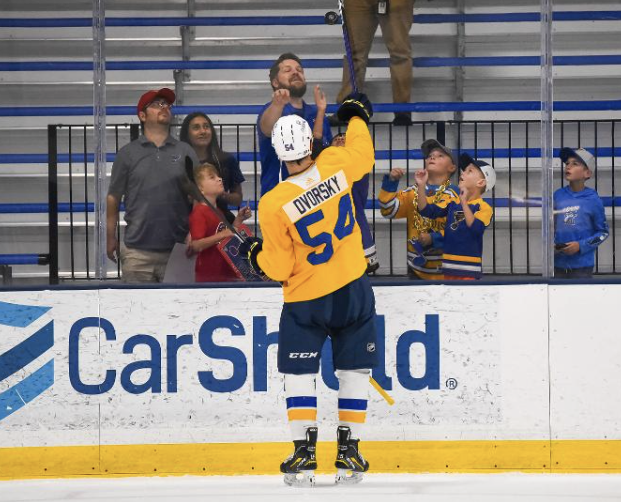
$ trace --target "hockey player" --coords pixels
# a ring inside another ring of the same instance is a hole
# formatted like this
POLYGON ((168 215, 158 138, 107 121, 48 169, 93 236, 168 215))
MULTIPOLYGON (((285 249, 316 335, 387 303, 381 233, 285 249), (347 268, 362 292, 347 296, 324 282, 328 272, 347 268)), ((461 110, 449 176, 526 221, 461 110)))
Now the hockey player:
POLYGON ((337 431, 338 452, 336 462, 338 482, 359 482, 370 466, 358 450, 360 431, 366 419, 370 370, 376 363, 375 297, 365 271, 367 266, 361 242, 361 231, 355 220, 351 190, 352 184, 370 172, 374 163, 374 149, 367 125, 373 111, 365 95, 358 94, 344 101, 337 112, 340 119, 348 125, 345 147, 329 147, 312 161, 312 132, 307 122, 299 116, 285 116, 276 121, 271 139, 279 158, 286 163, 290 176, 261 198, 258 210, 263 242, 258 238, 248 245, 248 258, 254 269, 283 284, 284 304, 280 321, 278 345, 278 369, 284 376, 287 411, 294 447, 294 453, 280 465, 288 485, 313 485, 316 466, 315 449, 318 435, 316 382, 322 348, 327 337, 331 337, 334 365, 339 382, 339 425, 337 431))

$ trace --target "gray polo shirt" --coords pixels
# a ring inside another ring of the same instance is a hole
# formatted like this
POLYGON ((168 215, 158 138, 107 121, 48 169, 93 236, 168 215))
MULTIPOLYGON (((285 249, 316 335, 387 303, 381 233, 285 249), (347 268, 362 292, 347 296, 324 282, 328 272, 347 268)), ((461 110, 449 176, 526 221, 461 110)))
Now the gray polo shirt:
POLYGON ((164 144, 159 148, 145 137, 141 137, 120 149, 116 156, 113 166, 108 194, 114 196, 119 202, 124 197, 126 229, 124 239, 125 245, 131 248, 156 251, 170 251, 176 242, 184 242, 189 230, 188 220, 191 207, 184 185, 186 156, 190 156, 195 166, 199 163, 194 151, 190 146, 169 136, 164 144))

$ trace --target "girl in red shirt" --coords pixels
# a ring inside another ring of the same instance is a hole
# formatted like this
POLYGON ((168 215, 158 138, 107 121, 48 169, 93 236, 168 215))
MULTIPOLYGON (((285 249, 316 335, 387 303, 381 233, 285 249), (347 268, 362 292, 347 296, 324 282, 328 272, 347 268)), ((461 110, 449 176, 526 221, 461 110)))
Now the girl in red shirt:
MULTIPOLYGON (((192 241, 190 245, 193 251, 198 254, 195 267, 196 282, 218 282, 239 280, 234 271, 216 247, 222 240, 232 237, 233 233, 225 227, 220 218, 225 218, 218 208, 218 214, 204 202, 196 202, 190 215, 189 222, 192 241)), ((194 174, 197 185, 207 200, 215 207, 217 199, 224 191, 224 185, 216 167, 211 164, 205 163, 196 167, 194 174)), ((236 228, 244 221, 251 217, 251 210, 247 206, 240 209, 233 223, 236 228)))

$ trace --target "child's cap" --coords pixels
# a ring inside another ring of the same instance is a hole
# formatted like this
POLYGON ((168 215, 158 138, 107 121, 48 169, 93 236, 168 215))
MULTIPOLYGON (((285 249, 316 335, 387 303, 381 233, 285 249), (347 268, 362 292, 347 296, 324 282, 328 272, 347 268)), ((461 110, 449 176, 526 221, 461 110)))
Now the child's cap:
POLYGON ((495 185, 496 181, 496 174, 494 168, 489 164, 483 161, 472 158, 468 153, 462 153, 459 160, 459 170, 464 170, 471 164, 475 165, 483 174, 486 181, 486 188, 485 192, 491 191, 495 185))
POLYGON ((452 160, 454 165, 456 162, 455 157, 451 149, 443 145, 434 139, 430 139, 425 141, 421 144, 421 149, 424 158, 427 158, 431 153, 434 149, 439 149, 448 155, 452 160))
POLYGON ((560 150, 560 158, 563 163, 567 163, 568 159, 572 157, 576 158, 586 165, 589 170, 593 171, 595 167, 595 159, 593 155, 589 152, 583 148, 575 149, 565 147, 560 150))

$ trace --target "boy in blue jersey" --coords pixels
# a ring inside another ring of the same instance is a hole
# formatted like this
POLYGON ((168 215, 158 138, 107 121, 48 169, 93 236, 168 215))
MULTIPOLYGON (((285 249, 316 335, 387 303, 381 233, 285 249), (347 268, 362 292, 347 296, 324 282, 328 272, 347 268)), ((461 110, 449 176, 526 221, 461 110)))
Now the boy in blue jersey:
POLYGON ((589 152, 581 148, 576 150, 569 148, 561 148, 560 157, 565 166, 564 172, 568 185, 557 190, 554 194, 555 224, 555 263, 554 278, 590 278, 593 272, 595 252, 597 248, 608 236, 608 227, 602 202, 595 190, 585 186, 585 182, 590 178, 595 165, 595 159, 589 152))
MULTIPOLYGON (((458 162, 461 173, 459 180, 460 197, 458 201, 448 200, 430 203, 423 197, 418 198, 418 208, 421 215, 430 218, 446 217, 442 263, 442 271, 445 280, 471 280, 480 279, 482 272, 483 232, 491 221, 493 210, 482 198, 482 193, 491 191, 495 185, 496 175, 492 166, 483 161, 473 159, 469 154, 462 154, 458 162)), ((416 171, 415 177, 419 190, 423 190, 427 182, 428 174, 426 170, 416 171)))

